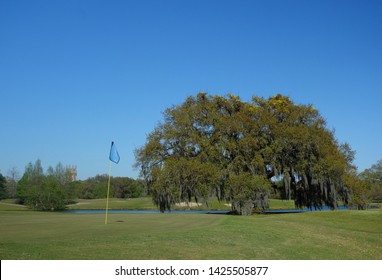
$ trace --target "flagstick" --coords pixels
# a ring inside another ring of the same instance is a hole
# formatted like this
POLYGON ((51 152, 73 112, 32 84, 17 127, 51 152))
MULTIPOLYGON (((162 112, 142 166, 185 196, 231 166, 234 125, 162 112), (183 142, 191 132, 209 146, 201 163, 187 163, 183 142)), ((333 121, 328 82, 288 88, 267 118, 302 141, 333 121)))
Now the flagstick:
POLYGON ((110 177, 111 171, 112 161, 110 160, 109 168, 108 181, 107 199, 106 206, 106 211, 105 222, 105 226, 108 222, 108 216, 109 200, 110 184, 110 177))

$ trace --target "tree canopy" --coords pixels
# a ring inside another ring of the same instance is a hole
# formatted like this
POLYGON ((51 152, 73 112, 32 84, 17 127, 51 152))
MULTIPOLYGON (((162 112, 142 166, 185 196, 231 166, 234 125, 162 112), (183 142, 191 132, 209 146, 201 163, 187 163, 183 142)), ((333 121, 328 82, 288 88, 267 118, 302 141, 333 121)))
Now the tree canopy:
POLYGON ((206 203, 213 196, 231 203, 233 210, 239 214, 250 214, 254 208, 268 208, 268 199, 275 180, 282 180, 284 188, 283 193, 284 198, 294 199, 297 207, 318 207, 325 205, 335 208, 339 199, 349 202, 348 186, 343 178, 349 171, 354 169, 351 163, 355 155, 348 144, 340 145, 334 137, 334 133, 327 128, 325 120, 312 105, 298 105, 292 102, 289 97, 279 94, 266 99, 254 96, 250 102, 244 102, 237 96, 232 95, 222 96, 200 93, 196 96, 188 97, 181 105, 171 107, 164 112, 164 120, 148 135, 146 145, 136 150, 136 163, 151 192, 154 201, 161 211, 170 210, 175 203, 195 199, 206 203))
MULTIPOLYGON (((67 181, 65 180, 61 181, 61 173, 65 174, 65 172, 58 169, 55 172, 49 173, 53 169, 50 167, 47 175, 45 176, 40 159, 36 161, 34 164, 30 163, 26 166, 24 174, 18 183, 17 192, 17 198, 19 203, 27 205, 33 209, 45 211, 48 210, 60 210, 64 209, 68 198, 64 190, 64 186, 67 181)), ((60 167, 61 163, 56 166, 60 167)))
MULTIPOLYGON (((61 210, 65 209, 67 205, 72 203, 76 198, 87 199, 106 198, 107 194, 107 189, 108 175, 97 175, 82 181, 74 181, 71 172, 70 168, 64 167, 62 163, 58 163, 55 168, 49 166, 45 173, 40 160, 36 160, 34 164, 30 162, 25 168, 25 171, 22 177, 18 182, 14 182, 14 179, 9 178, 9 182, 16 185, 16 198, 18 203, 26 205, 33 209, 42 211, 61 210)), ((126 177, 111 177, 110 186, 111 197, 122 198, 134 198, 142 196, 145 192, 142 181, 126 177)), ((1 173, 0 175, 0 196, 1 194, 1 173)), ((17 178, 18 174, 14 174, 13 178, 17 178)), ((13 170, 12 173, 18 173, 13 170)))

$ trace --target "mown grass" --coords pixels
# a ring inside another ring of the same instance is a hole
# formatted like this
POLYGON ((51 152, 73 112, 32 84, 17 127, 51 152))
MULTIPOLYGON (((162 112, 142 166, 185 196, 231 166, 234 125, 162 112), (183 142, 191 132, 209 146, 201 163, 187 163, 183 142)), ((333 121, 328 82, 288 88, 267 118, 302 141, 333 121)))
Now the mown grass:
MULTIPOLYGON (((117 199, 113 198, 109 200, 109 209, 120 210, 120 209, 143 210, 155 210, 159 209, 153 204, 151 197, 142 197, 144 198, 121 199, 117 199)), ((78 199, 75 204, 68 206, 69 209, 105 209, 106 205, 106 199, 91 199, 86 200, 82 199, 78 199)), ((199 202, 200 206, 174 206, 174 209, 182 209, 205 210, 209 209, 218 210, 230 210, 231 208, 227 202, 221 201, 216 200, 218 199, 212 199, 207 206, 199 202)), ((282 200, 270 199, 270 209, 294 209, 294 202, 290 200, 282 200)))
MULTIPOLYGON (((143 210, 158 210, 157 206, 154 205, 151 197, 142 197, 144 198, 121 199, 117 199, 113 198, 109 200, 109 209, 120 210, 120 209, 143 210)), ((72 209, 105 209, 106 203, 106 199, 99 199, 85 200, 81 199, 77 201, 77 204, 71 205, 67 208, 72 209)), ((200 206, 174 206, 174 209, 190 209, 199 210, 212 209, 229 210, 231 206, 228 206, 226 202, 220 202, 217 200, 212 200, 208 206, 199 202, 200 206)))
POLYGON ((382 259, 382 210, 356 211, 331 211, 291 214, 242 216, 203 214, 109 214, 109 225, 104 225, 104 214, 81 214, 53 213, 13 210, 7 209, 0 212, 0 259, 144 259, 283 259, 382 259))
MULTIPOLYGON (((154 205, 151 197, 142 197, 140 198, 123 199, 119 199, 113 198, 109 199, 109 209, 118 210, 128 209, 133 210, 158 210, 157 206, 154 205)), ((66 208, 76 210, 99 209, 105 209, 106 205, 106 199, 78 199, 75 204, 68 205, 66 208)), ((214 210, 230 210, 231 208, 228 203, 223 201, 219 201, 216 199, 212 199, 207 206, 199 202, 200 206, 174 206, 174 209, 182 209, 205 210, 211 209, 214 210)), ((294 202, 291 200, 284 200, 270 199, 270 209, 294 209, 294 202)), ((15 200, 10 199, 0 201, 0 211, 13 210, 29 210, 29 209, 20 205, 15 204, 15 200)))

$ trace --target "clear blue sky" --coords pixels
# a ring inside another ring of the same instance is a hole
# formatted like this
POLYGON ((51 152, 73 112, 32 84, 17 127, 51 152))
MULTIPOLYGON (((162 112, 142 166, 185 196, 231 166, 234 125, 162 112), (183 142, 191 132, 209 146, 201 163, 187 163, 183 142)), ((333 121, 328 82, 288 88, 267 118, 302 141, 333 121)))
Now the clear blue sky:
POLYGON ((252 95, 267 97, 280 93, 287 95, 298 104, 313 104, 327 120, 329 129, 334 129, 339 142, 348 142, 357 153, 355 163, 361 172, 382 158, 382 1, 274 1, 170 0, 152 1, 69 1, 35 1, 1 0, 0 5, 0 170, 5 176, 10 167, 17 167, 21 175, 27 163, 41 158, 44 169, 59 162, 77 165, 80 179, 107 172, 110 141, 115 140, 121 159, 120 163, 113 166, 112 175, 137 177, 138 173, 132 166, 135 160, 133 150, 145 144, 146 136, 162 119, 162 112, 172 105, 180 104, 185 98, 201 91, 221 95, 232 93, 249 102, 252 95))

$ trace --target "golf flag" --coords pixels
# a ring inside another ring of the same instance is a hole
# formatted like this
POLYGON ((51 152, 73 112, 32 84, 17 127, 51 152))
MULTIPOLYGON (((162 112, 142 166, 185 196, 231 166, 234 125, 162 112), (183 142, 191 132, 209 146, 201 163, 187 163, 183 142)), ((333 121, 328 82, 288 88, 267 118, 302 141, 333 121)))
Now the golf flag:
POLYGON ((120 156, 119 155, 116 147, 113 141, 112 140, 111 145, 109 157, 110 162, 109 167, 108 185, 107 194, 106 208, 105 223, 106 225, 108 222, 108 217, 109 199, 110 187, 110 183, 111 175, 110 177, 112 162, 113 162, 117 164, 120 160, 120 156))
POLYGON ((120 162, 120 157, 118 153, 117 149, 113 141, 111 143, 110 153, 109 157, 110 161, 114 162, 114 163, 118 164, 119 160, 120 162))

